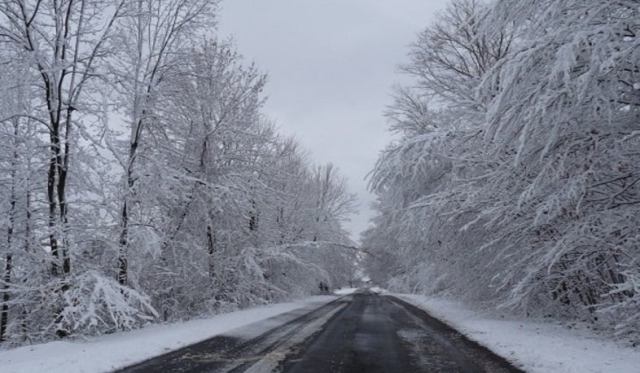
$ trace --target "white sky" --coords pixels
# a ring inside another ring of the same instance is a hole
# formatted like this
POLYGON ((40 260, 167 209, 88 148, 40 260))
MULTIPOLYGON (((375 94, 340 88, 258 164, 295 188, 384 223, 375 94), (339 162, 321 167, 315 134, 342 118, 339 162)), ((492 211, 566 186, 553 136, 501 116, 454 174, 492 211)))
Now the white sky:
POLYGON ((220 37, 232 35, 241 53, 269 75, 265 114, 275 121, 283 134, 293 135, 310 154, 313 161, 319 163, 333 162, 349 180, 350 190, 358 195, 360 208, 358 213, 347 226, 355 240, 366 227, 373 214, 369 206, 375 199, 367 190, 366 174, 373 168, 379 152, 391 140, 382 113, 390 101, 391 86, 402 79, 397 73, 397 65, 406 60, 407 47, 432 18, 436 10, 441 10, 448 0, 224 0, 219 21, 220 37))

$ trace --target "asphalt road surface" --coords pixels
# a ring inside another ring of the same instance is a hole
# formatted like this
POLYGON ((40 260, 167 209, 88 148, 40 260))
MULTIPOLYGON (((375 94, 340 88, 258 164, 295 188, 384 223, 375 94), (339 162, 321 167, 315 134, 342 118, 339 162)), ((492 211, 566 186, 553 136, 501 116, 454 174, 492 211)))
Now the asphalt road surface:
POLYGON ((239 336, 219 336, 124 369, 119 372, 251 372, 320 373, 437 372, 521 372, 505 360, 479 345, 467 339, 461 334, 417 308, 397 298, 369 293, 361 293, 340 298, 315 310, 301 315, 293 313, 279 317, 283 323, 253 338, 243 338, 239 336))

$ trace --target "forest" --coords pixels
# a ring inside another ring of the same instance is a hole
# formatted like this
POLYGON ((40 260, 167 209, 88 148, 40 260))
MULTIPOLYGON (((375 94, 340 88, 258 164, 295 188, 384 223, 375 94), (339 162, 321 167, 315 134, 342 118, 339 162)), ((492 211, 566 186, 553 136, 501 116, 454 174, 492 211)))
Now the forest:
POLYGON ((420 33, 410 47, 407 62, 400 67, 409 82, 396 88, 386 114, 395 138, 381 154, 369 181, 378 198, 373 226, 363 235, 363 246, 373 254, 367 256, 366 267, 371 276, 394 291, 429 294, 447 294, 481 308, 506 311, 525 316, 586 323, 608 335, 639 340, 640 321, 640 3, 636 0, 500 0, 494 1, 454 0, 436 20, 420 33))
POLYGON ((571 325, 580 323, 610 338, 640 343, 640 0, 454 0, 416 36, 400 69, 403 81, 394 87, 384 115, 391 133, 368 177, 376 214, 356 245, 345 226, 359 205, 346 180, 333 163, 317 163, 293 137, 283 135, 265 111, 267 74, 239 53, 233 39, 219 37, 220 0, 4 0, 0 2, 0 342, 4 348, 65 338, 82 338, 203 317, 316 294, 357 281, 362 274, 390 292, 451 297, 479 310, 571 325))
POLYGON ((354 273, 355 249, 342 225, 356 204, 336 166, 314 164, 295 140, 281 135, 262 111, 266 76, 238 53, 232 41, 215 36, 219 2, 206 0, 10 0, 0 2, 0 295, 0 341, 15 345, 71 336, 87 336, 137 328, 151 323, 183 320, 315 293, 347 282, 354 273))

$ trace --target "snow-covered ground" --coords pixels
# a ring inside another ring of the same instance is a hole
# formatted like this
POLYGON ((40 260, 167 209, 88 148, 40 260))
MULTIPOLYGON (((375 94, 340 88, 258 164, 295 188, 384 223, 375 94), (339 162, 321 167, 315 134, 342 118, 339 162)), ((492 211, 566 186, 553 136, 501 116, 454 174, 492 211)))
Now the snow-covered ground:
POLYGON ((374 286, 369 289, 369 290, 374 293, 379 294, 386 294, 387 292, 388 291, 378 286, 374 286))
MULTIPOLYGON (((259 324, 261 328, 270 328, 287 321, 276 317, 288 312, 304 313, 337 298, 334 296, 317 296, 295 302, 278 304, 219 315, 209 318, 165 325, 155 325, 134 331, 93 338, 83 341, 60 341, 0 351, 0 373, 32 373, 40 372, 89 373, 110 371, 221 334, 249 336, 259 334, 267 330, 245 328, 250 324, 268 319, 273 322, 259 324)), ((476 312, 458 302, 447 299, 403 294, 393 294, 425 310, 459 330, 469 337, 508 359, 528 372, 589 373, 601 372, 630 373, 640 372, 640 350, 622 346, 582 330, 570 330, 560 325, 533 321, 502 318, 476 312)), ((335 292, 340 295, 350 294, 358 289, 341 289, 335 292)))
POLYGON ((415 295, 395 294, 394 295, 424 309, 434 316, 444 321, 467 336, 511 361, 528 372, 553 373, 636 373, 640 372, 640 349, 625 347, 592 334, 587 331, 571 330, 561 325, 527 320, 513 320, 493 317, 473 311, 458 302, 446 299, 415 295))
POLYGON ((359 288, 342 288, 335 290, 333 293, 340 296, 345 295, 347 295, 355 293, 358 289, 359 288))
MULTIPOLYGON (((153 325, 143 329, 93 338, 85 341, 58 341, 0 351, 0 372, 5 373, 64 373, 83 373, 106 372, 142 361, 154 356, 192 344, 216 335, 231 333, 235 329, 291 311, 309 311, 337 298, 333 296, 317 296, 290 303, 282 303, 224 314, 208 318, 164 325, 153 325)), ((256 329, 256 334, 262 332, 256 329)))

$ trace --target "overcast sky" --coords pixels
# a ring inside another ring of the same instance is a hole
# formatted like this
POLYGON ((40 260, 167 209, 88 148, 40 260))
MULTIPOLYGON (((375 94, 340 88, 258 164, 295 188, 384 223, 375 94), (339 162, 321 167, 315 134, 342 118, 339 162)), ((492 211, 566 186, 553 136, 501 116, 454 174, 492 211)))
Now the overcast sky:
POLYGON ((255 61, 260 68, 269 75, 265 113, 276 122, 282 133, 296 137, 316 163, 333 162, 349 180, 350 189, 359 197, 359 212, 348 225, 355 240, 366 227, 373 214, 369 206, 374 198, 367 190, 366 175, 373 168, 379 152, 391 140, 382 113, 391 100, 390 93, 392 85, 402 79, 397 73, 397 65, 406 60, 407 47, 430 21, 436 12, 444 7, 448 0, 224 0, 219 25, 221 36, 233 36, 239 50, 247 60, 255 61))

